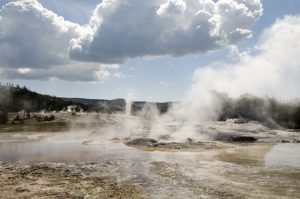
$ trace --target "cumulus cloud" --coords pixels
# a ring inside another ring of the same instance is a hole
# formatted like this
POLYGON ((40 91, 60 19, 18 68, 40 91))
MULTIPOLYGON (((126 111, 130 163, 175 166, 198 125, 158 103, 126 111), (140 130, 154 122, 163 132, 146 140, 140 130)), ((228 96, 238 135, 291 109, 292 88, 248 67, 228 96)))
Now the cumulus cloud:
POLYGON ((3 6, 0 11, 0 56, 1 78, 14 79, 33 79, 46 80, 52 78, 57 78, 70 81, 101 81, 109 76, 108 68, 116 68, 118 65, 105 65, 105 67, 96 63, 87 63, 70 60, 68 50, 69 43, 72 38, 78 37, 87 30, 75 23, 67 21, 61 17, 43 7, 37 0, 21 0, 8 3, 3 6))
MULTIPOLYGON (((143 0, 103 0, 95 9, 87 25, 81 25, 68 21, 42 6, 37 0, 19 0, 7 3, 0 9, 0 57, 1 77, 11 78, 40 79, 58 78, 73 81, 100 81, 110 76, 109 70, 117 69, 120 64, 130 58, 168 55, 179 56, 188 54, 205 52, 227 46, 236 44, 240 39, 251 36, 251 27, 262 14, 262 6, 259 0, 221 0, 217 1, 209 0, 143 0)), ((111 76, 122 76, 119 74, 111 76)))
POLYGON ((72 59, 84 61, 92 61, 106 63, 121 63, 130 58, 145 56, 169 55, 178 56, 194 53, 206 52, 229 45, 236 44, 240 39, 252 36, 251 27, 262 14, 262 6, 259 0, 251 0, 247 1, 239 0, 221 0, 217 1, 209 0, 146 0, 142 1, 138 0, 103 0, 97 7, 94 12, 89 24, 90 30, 84 35, 78 38, 72 39, 70 43, 70 55, 72 59))
POLYGON ((0 22, 0 63, 2 67, 17 68, 23 67, 40 68, 46 68, 52 65, 58 65, 68 62, 68 45, 71 38, 79 36, 80 32, 80 25, 66 21, 61 17, 58 16, 54 13, 44 8, 41 4, 34 0, 24 0, 20 1, 11 2, 3 6, 0 12, 1 19, 0 22))
POLYGON ((16 69, 12 68, 3 68, 0 73, 0 79, 22 79, 43 80, 48 80, 54 78, 70 81, 87 82, 100 82, 110 77, 110 73, 108 68, 103 68, 96 63, 90 63, 71 61, 70 63, 61 65, 54 66, 47 68, 20 68, 16 69))
POLYGON ((182 14, 186 11, 187 7, 186 2, 182 0, 170 0, 165 3, 159 6, 159 7, 156 12, 158 16, 171 15, 169 16, 180 15, 182 14))
POLYGON ((17 71, 21 74, 25 74, 30 72, 32 70, 29 68, 18 68, 17 71))

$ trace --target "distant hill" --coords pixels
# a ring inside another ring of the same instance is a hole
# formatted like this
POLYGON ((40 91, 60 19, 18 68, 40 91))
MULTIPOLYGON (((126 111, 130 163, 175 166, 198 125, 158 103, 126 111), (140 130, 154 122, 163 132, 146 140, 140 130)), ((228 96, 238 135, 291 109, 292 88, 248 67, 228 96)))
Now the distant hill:
MULTIPOLYGON (((84 104, 95 108, 108 107, 120 107, 121 109, 125 109, 126 104, 126 100, 121 98, 109 100, 101 99, 94 99, 76 98, 64 98, 67 100, 84 104)), ((148 103, 156 105, 158 109, 161 113, 163 113, 167 112, 168 109, 172 103, 173 102, 166 102, 162 103, 152 102, 140 101, 136 101, 132 103, 132 107, 133 111, 137 111, 142 109, 145 104, 148 103)))
POLYGON ((115 99, 111 100, 99 99, 93 99, 77 98, 63 98, 70 101, 71 101, 80 103, 88 105, 94 105, 107 104, 116 105, 120 105, 124 106, 126 102, 125 101, 124 99, 115 99))
MULTIPOLYGON (((65 98, 47 95, 40 94, 36 92, 30 90, 26 87, 21 87, 18 85, 14 85, 10 84, 2 85, 0 83, 0 111, 9 112, 18 112, 24 110, 28 112, 51 111, 58 111, 67 110, 71 105, 76 112, 81 110, 86 111, 93 111, 110 113, 123 111, 125 110, 126 102, 125 100, 120 98, 111 100, 99 99, 72 98, 65 98)), ((132 110, 135 111, 141 110, 146 103, 147 102, 142 101, 140 102, 133 102, 132 106, 132 110)), ((159 110, 163 113, 167 111, 170 103, 151 103, 156 105, 159 110)))
POLYGON ((54 96, 47 95, 43 95, 36 92, 31 91, 25 87, 21 87, 18 85, 15 86, 11 84, 6 85, 0 85, 0 111, 11 112, 17 112, 23 110, 30 112, 36 112, 44 110, 47 111, 60 111, 66 109, 71 105, 75 105, 79 111, 81 109, 86 110, 90 107, 85 104, 81 103, 54 96))

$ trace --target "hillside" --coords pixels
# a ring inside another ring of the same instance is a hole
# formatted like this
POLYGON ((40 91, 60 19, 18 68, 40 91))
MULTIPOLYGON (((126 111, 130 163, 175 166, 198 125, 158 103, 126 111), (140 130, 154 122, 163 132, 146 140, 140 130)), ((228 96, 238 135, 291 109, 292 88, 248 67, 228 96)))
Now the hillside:
POLYGON ((80 103, 88 105, 98 105, 102 104, 119 105, 124 106, 126 102, 125 101, 124 99, 115 99, 111 100, 99 99, 94 99, 78 98, 63 98, 70 101, 71 101, 80 103))
MULTIPOLYGON (((98 109, 102 107, 103 108, 108 107, 112 108, 115 107, 122 107, 122 109, 125 108, 126 102, 126 100, 121 98, 109 100, 101 99, 94 99, 76 98, 64 98, 67 100, 80 103, 91 106, 91 107, 95 108, 97 107, 98 109)), ((135 101, 132 103, 132 107, 133 111, 137 111, 141 110, 146 103, 148 103, 156 105, 156 106, 161 113, 165 113, 173 102, 164 102, 160 103, 156 102, 136 101, 135 101)))
POLYGON ((71 105, 75 105, 79 109, 88 110, 89 106, 85 104, 68 100, 58 97, 47 95, 43 95, 36 92, 31 91, 25 87, 20 87, 19 85, 15 86, 10 84, 6 85, 0 85, 0 110, 7 112, 17 112, 23 110, 30 112, 36 112, 44 110, 47 111, 60 111, 65 109, 71 105))
MULTIPOLYGON (((43 95, 36 92, 31 91, 26 87, 21 87, 18 85, 15 86, 11 84, 3 85, 0 84, 0 111, 9 112, 17 112, 23 110, 27 112, 52 111, 58 111, 67 110, 69 105, 70 106, 74 107, 74 111, 93 111, 110 113, 115 112, 124 111, 126 103, 124 99, 115 99, 111 100, 99 99, 72 98, 65 98, 47 95, 43 95)), ((163 113, 167 111, 170 103, 152 103, 157 105, 159 111, 163 113)), ((133 112, 137 111, 142 109, 146 102, 142 101, 143 102, 133 102, 132 107, 133 112)))

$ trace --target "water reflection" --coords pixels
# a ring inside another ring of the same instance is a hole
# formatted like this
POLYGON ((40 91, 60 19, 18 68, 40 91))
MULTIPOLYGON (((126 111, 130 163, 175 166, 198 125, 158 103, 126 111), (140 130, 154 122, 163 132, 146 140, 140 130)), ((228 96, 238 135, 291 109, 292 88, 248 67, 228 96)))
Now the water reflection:
POLYGON ((38 139, 29 139, 14 141, 10 141, 6 142, 4 141, 0 142, 0 161, 9 161, 13 162, 17 161, 32 162, 64 162, 95 161, 100 160, 101 157, 105 157, 109 154, 113 154, 116 156, 121 153, 123 154, 127 147, 120 143, 116 143, 112 144, 112 142, 104 140, 97 140, 97 144, 82 144, 87 142, 87 138, 77 138, 62 140, 57 139, 58 136, 49 136, 49 137, 38 139))
POLYGON ((265 165, 268 166, 287 166, 300 168, 300 144, 298 143, 282 143, 284 144, 279 144, 275 145, 272 149, 265 157, 265 165))
POLYGON ((134 148, 128 147, 119 141, 105 140, 95 137, 89 137, 78 135, 76 136, 65 133, 66 134, 42 136, 34 135, 26 136, 26 139, 17 139, 14 141, 8 137, 0 142, 0 161, 4 161, 47 162, 69 162, 92 161, 106 161, 125 158, 125 159, 134 161, 134 165, 140 166, 138 162, 153 161, 181 162, 187 165, 198 165, 202 161, 219 161, 237 164, 253 166, 265 166, 269 167, 288 166, 300 168, 300 144, 290 143, 280 144, 273 146, 269 144, 255 144, 247 146, 236 146, 232 148, 209 151, 204 151, 199 153, 189 152, 144 152, 134 148))

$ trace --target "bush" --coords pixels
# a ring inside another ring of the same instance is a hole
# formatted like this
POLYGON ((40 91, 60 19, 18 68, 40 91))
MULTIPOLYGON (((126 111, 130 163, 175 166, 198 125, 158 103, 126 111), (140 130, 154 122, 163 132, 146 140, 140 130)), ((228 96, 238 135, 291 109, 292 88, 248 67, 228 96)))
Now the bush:
POLYGON ((13 120, 16 121, 20 121, 20 116, 18 115, 16 116, 15 116, 13 120))
POLYGON ((4 112, 0 111, 0 124, 6 124, 8 121, 8 116, 7 112, 4 112))
POLYGON ((30 113, 26 113, 26 118, 28 119, 32 118, 31 117, 30 113))
POLYGON ((47 121, 51 121, 55 120, 55 117, 52 113, 48 119, 50 119, 47 121))

